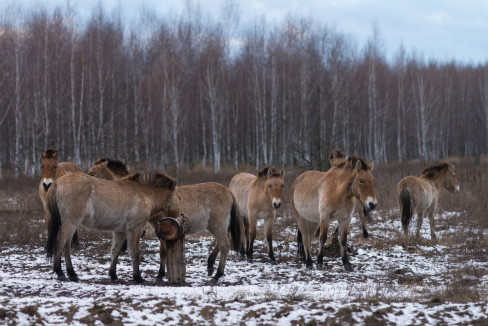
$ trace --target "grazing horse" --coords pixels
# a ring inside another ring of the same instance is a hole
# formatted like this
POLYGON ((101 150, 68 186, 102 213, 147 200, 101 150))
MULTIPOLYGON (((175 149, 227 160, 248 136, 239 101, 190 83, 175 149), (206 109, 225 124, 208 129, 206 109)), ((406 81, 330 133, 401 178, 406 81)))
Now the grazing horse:
POLYGON ((249 227, 249 231, 246 227, 246 253, 248 262, 253 262, 253 245, 256 235, 257 219, 264 219, 264 226, 268 248, 268 253, 272 264, 276 264, 276 260, 274 256, 272 242, 273 224, 276 214, 276 210, 280 208, 283 194, 284 182, 284 170, 280 170, 273 167, 266 167, 254 175, 247 173, 240 173, 234 176, 231 181, 229 187, 236 199, 238 211, 238 215, 244 219, 244 225, 249 227))
POLYGON ((139 268, 139 240, 145 225, 151 215, 161 211, 168 217, 178 216, 180 212, 179 201, 176 195, 176 183, 174 179, 163 173, 141 173, 137 172, 118 180, 106 180, 79 173, 71 173, 58 178, 47 194, 48 206, 52 221, 48 236, 46 249, 48 259, 51 259, 54 252, 54 261, 53 268, 59 280, 67 280, 61 268, 61 256, 64 251, 67 272, 70 280, 77 281, 78 277, 73 269, 68 240, 79 225, 95 229, 113 231, 111 264, 109 272, 112 281, 117 280, 116 269, 118 257, 123 242, 127 237, 129 245, 129 251, 132 261, 133 277, 136 282, 143 282, 139 268))
MULTIPOLYGON (((211 182, 181 186, 177 186, 177 193, 180 199, 181 212, 188 217, 191 224, 191 228, 187 234, 198 234, 207 230, 215 236, 217 242, 213 250, 208 258, 207 265, 208 276, 212 276, 214 269, 214 264, 217 256, 220 252, 219 262, 217 271, 213 277, 212 281, 217 282, 224 272, 229 249, 233 249, 239 252, 241 245, 241 234, 240 221, 236 211, 236 205, 234 197, 228 188, 220 184, 211 182), (229 233, 232 241, 229 240, 229 233)), ((162 279, 164 272, 165 251, 161 251, 161 263, 158 277, 162 279)))
POLYGON ((447 162, 443 162, 427 168, 423 170, 420 177, 412 176, 408 176, 401 179, 398 184, 396 189, 399 201, 401 214, 401 220, 405 238, 408 238, 408 230, 410 221, 415 212, 417 213, 417 229, 416 236, 419 237, 424 214, 428 215, 430 224, 431 238, 435 239, 434 215, 438 200, 440 190, 443 188, 452 193, 459 194, 460 187, 456 177, 454 165, 447 162))
MULTIPOLYGON (((362 226, 363 236, 364 238, 368 238, 369 234, 366 227, 366 218, 369 218, 369 211, 365 208, 364 204, 363 204, 356 200, 356 210, 360 218, 362 226)), ((345 163, 346 159, 346 156, 343 150, 339 149, 333 149, 329 155, 329 159, 331 166, 331 168, 335 168, 341 164, 345 163)), ((336 228, 334 235, 338 230, 336 228)), ((317 229, 317 234, 319 231, 317 229)))
MULTIPOLYGON (((38 188, 40 198, 42 202, 46 220, 49 228, 51 221, 47 205, 46 197, 48 190, 55 180, 59 177, 71 172, 83 172, 80 167, 70 162, 58 162, 58 153, 54 148, 49 148, 43 153, 41 153, 41 162, 42 176, 41 181, 38 188)), ((73 239, 73 243, 78 243, 77 233, 75 232, 73 239)))
MULTIPOLYGON (((187 216, 191 225, 191 229, 187 234, 198 234, 207 230, 215 236, 217 243, 208 259, 207 268, 209 277, 213 274, 215 259, 220 251, 219 263, 217 271, 213 278, 214 283, 224 274, 226 261, 228 255, 229 249, 239 250, 241 243, 241 238, 240 221, 236 213, 235 201, 233 196, 229 189, 220 184, 212 182, 182 186, 177 186, 177 193, 180 200, 181 212, 187 216), (232 243, 229 240, 229 232, 231 237, 232 243)), ((102 159, 97 161, 87 174, 101 178, 115 180, 121 178, 126 171, 125 165, 121 162, 108 159, 102 159)), ((160 268, 157 278, 162 279, 165 274, 165 261, 166 251, 163 245, 160 248, 160 268)), ((154 227, 158 219, 153 220, 151 216, 150 221, 154 227)))
POLYGON ((312 268, 312 263, 310 247, 312 237, 316 229, 320 226, 320 249, 317 258, 317 268, 323 267, 324 245, 326 241, 329 224, 331 220, 338 220, 339 241, 341 252, 341 257, 346 271, 354 271, 347 257, 347 233, 356 201, 362 202, 367 210, 373 210, 377 204, 374 187, 374 178, 371 173, 373 169, 374 162, 367 164, 360 157, 353 156, 347 158, 346 162, 326 172, 314 171, 307 171, 298 176, 291 187, 290 196, 292 210, 298 225, 297 240, 300 254, 304 256, 307 268, 312 268))

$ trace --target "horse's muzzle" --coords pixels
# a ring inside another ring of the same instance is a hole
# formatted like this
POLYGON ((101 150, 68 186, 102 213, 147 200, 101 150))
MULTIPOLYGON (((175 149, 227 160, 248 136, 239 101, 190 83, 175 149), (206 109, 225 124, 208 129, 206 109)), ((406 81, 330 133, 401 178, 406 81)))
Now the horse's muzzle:
POLYGON ((43 187, 46 192, 47 192, 50 187, 52 184, 53 183, 45 184, 47 183, 43 183, 43 187))
POLYGON ((276 210, 277 209, 281 206, 281 202, 273 202, 273 206, 276 210))
POLYGON ((374 210, 376 208, 377 204, 372 202, 370 202, 367 206, 367 210, 370 211, 374 210))

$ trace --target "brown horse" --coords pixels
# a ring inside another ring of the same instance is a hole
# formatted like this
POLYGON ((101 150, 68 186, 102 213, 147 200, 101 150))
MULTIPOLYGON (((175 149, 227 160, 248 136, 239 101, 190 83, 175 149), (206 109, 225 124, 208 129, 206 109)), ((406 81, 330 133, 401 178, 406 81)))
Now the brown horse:
POLYGON ((107 158, 101 158, 94 162, 94 166, 87 172, 88 175, 108 180, 118 180, 130 174, 126 166, 123 162, 119 160, 115 160, 107 158))
POLYGON ((408 237, 408 232, 409 224, 413 214, 417 213, 417 230, 416 235, 419 237, 424 214, 427 214, 429 218, 431 234, 432 239, 436 239, 434 223, 434 215, 438 200, 440 190, 443 188, 452 193, 459 194, 460 187, 456 177, 454 165, 444 162, 432 166, 423 170, 420 177, 412 176, 408 176, 401 179, 397 186, 397 193, 400 206, 402 227, 406 238, 408 237))
MULTIPOLYGON (((365 209, 365 205, 356 200, 356 210, 358 213, 362 225, 363 237, 368 239, 369 234, 366 227, 366 218, 369 218, 369 211, 365 209)), ((343 150, 339 149, 333 149, 329 155, 329 159, 331 166, 331 168, 335 168, 341 164, 346 163, 346 156, 343 150)), ((338 230, 336 228, 334 235, 338 230)), ((319 232, 319 230, 316 231, 319 232)))
MULTIPOLYGON (((181 212, 187 216, 191 225, 191 229, 187 234, 198 234, 207 230, 215 236, 217 243, 208 259, 208 275, 211 276, 214 271, 214 263, 219 252, 220 252, 219 263, 217 271, 213 278, 215 283, 224 274, 227 256, 231 247, 235 250, 239 250, 241 241, 241 237, 240 222, 236 213, 235 202, 232 194, 229 189, 220 184, 212 182, 182 186, 177 186, 177 193, 180 200, 181 212), (229 233, 231 237, 232 243, 229 240, 229 233)), ((127 170, 125 166, 122 162, 108 159, 102 159, 97 161, 87 174, 101 178, 116 180, 120 178, 127 170)), ((165 274, 165 250, 163 245, 160 249, 160 269, 157 278, 162 279, 165 274)), ((150 222, 156 227, 154 223, 158 220, 151 217, 150 222)))
MULTIPOLYGON (((51 219, 48 211, 46 198, 47 192, 50 187, 57 178, 71 172, 83 172, 80 167, 70 162, 58 162, 58 153, 54 148, 49 148, 43 153, 41 153, 41 161, 42 177, 38 189, 40 198, 42 202, 45 214, 46 221, 49 229, 51 219)), ((73 243, 78 243, 77 233, 75 232, 73 239, 73 243)))
POLYGON ((253 245, 256 235, 257 219, 264 219, 264 226, 268 248, 268 254, 272 264, 276 264, 276 260, 274 256, 272 242, 273 224, 276 214, 276 210, 280 208, 283 194, 284 182, 284 170, 280 170, 273 167, 266 167, 254 175, 247 173, 240 173, 234 176, 231 181, 229 187, 236 199, 239 216, 244 219, 244 225, 249 226, 249 231, 246 227, 246 247, 247 261, 253 262, 253 245))
POLYGON ((323 267, 324 245, 326 241, 329 224, 331 220, 338 220, 339 241, 341 250, 341 257, 346 271, 353 271, 347 255, 347 233, 356 199, 363 203, 367 211, 375 208, 377 204, 374 187, 374 178, 371 173, 374 166, 373 162, 367 164, 360 157, 353 156, 346 159, 346 163, 340 164, 336 167, 325 172, 315 171, 307 171, 297 177, 290 190, 290 197, 293 213, 297 221, 298 227, 297 241, 299 246, 299 254, 303 254, 307 268, 312 268, 310 246, 312 237, 316 229, 320 226, 320 249, 317 258, 317 268, 323 267))
POLYGON ((150 216, 161 210, 168 217, 178 216, 180 212, 179 202, 176 192, 176 183, 174 179, 163 173, 142 173, 136 172, 120 180, 105 180, 79 173, 71 173, 59 178, 49 191, 47 197, 49 210, 52 220, 46 248, 49 260, 54 255, 54 271, 60 280, 67 280, 61 268, 61 256, 64 249, 66 268, 70 280, 77 282, 78 278, 71 263, 70 247, 68 240, 79 225, 95 229, 113 231, 112 250, 112 256, 109 274, 113 281, 117 279, 116 268, 119 253, 124 239, 128 238, 129 250, 132 261, 133 277, 136 282, 143 282, 139 268, 139 240, 144 227, 150 216))

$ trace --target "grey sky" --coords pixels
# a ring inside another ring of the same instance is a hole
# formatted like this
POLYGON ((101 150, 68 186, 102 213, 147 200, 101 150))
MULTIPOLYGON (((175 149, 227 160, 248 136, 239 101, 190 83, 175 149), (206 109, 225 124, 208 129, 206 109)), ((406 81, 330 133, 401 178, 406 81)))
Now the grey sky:
MULTIPOLYGON (((264 16, 269 23, 280 23, 286 15, 290 13, 313 17, 319 22, 334 27, 337 31, 345 33, 357 41, 360 46, 372 35, 373 23, 379 28, 381 38, 386 55, 390 59, 402 43, 409 54, 414 52, 426 59, 432 58, 443 61, 455 60, 461 63, 488 63, 488 1, 484 0, 305 0, 298 1, 268 0, 238 0, 240 10, 241 22, 245 23, 264 16)), ((101 2, 108 12, 120 6, 129 18, 134 17, 143 6, 160 16, 179 14, 185 7, 185 0, 110 0, 101 2)), ((212 14, 218 17, 224 0, 192 0, 199 3, 203 12, 212 14)), ((80 14, 89 15, 92 9, 98 5, 98 0, 73 1, 80 14)), ((22 0, 23 7, 35 6, 35 2, 49 7, 66 5, 66 0, 22 0)), ((13 0, 1 0, 7 2, 13 0)))

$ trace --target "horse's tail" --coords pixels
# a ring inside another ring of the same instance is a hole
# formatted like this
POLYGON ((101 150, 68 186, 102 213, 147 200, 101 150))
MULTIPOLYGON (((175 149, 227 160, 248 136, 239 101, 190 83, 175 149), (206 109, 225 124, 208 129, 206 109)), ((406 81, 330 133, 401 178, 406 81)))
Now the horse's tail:
POLYGON ((400 207, 401 211, 401 219, 402 225, 408 227, 409 224, 412 217, 411 202, 411 195, 406 185, 403 185, 401 190, 399 194, 400 207))
POLYGON ((297 242, 298 254, 298 258, 304 260, 305 258, 305 252, 303 244, 302 235, 300 230, 297 226, 297 242))
POLYGON ((56 197, 57 184, 55 182, 49 190, 47 194, 47 203, 51 219, 49 224, 47 244, 46 245, 46 250, 47 258, 50 262, 55 251, 55 246, 59 233, 61 226, 61 217, 60 215, 56 197))
POLYGON ((236 208, 236 202, 234 196, 231 197, 233 197, 233 201, 231 210, 229 228, 228 230, 230 234, 232 239, 231 243, 232 245, 232 249, 238 252, 241 250, 242 243, 241 242, 241 227, 240 216, 238 216, 236 208))

